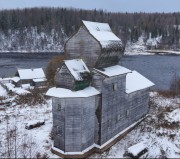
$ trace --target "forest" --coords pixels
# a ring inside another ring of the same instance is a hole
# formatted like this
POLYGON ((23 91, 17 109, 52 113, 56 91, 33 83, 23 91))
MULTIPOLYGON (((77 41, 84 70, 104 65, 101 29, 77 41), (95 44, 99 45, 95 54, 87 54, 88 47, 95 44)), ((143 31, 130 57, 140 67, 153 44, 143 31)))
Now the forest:
POLYGON ((32 8, 30 9, 2 10, 0 12, 0 51, 63 51, 63 46, 66 39, 72 34, 77 31, 81 24, 83 19, 84 20, 109 23, 113 31, 116 35, 122 39, 124 46, 126 46, 127 42, 132 43, 138 41, 139 37, 143 37, 143 41, 146 43, 148 39, 153 38, 160 37, 161 41, 159 41, 155 48, 160 49, 165 49, 180 50, 180 13, 146 13, 142 12, 138 13, 115 13, 109 12, 102 10, 85 10, 70 8, 32 8))

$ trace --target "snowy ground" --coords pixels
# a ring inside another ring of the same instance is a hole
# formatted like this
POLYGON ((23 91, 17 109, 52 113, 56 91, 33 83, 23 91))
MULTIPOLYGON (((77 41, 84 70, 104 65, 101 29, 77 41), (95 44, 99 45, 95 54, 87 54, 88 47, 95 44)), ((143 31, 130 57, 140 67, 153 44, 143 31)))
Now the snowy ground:
POLYGON ((166 157, 171 158, 180 158, 180 133, 179 129, 180 127, 180 99, 176 98, 174 99, 169 99, 159 96, 155 93, 151 93, 151 107, 149 112, 150 116, 147 118, 123 139, 116 144, 110 148, 110 150, 102 154, 95 154, 90 157, 105 158, 122 158, 124 153, 129 149, 127 148, 135 144, 142 142, 147 146, 148 152, 141 157, 146 158, 162 158, 166 157))
MULTIPOLYGON (((23 105, 16 105, 15 100, 15 96, 6 96, 6 99, 0 100, 0 158, 8 157, 8 151, 10 157, 13 158, 16 156, 21 158, 28 157, 36 157, 36 153, 44 154, 46 153, 50 158, 54 158, 58 157, 50 152, 50 149, 53 142, 50 137, 50 133, 52 129, 52 108, 51 99, 48 99, 46 104, 41 104, 33 106, 23 105), (25 125, 30 122, 37 121, 42 121, 43 119, 46 124, 40 127, 29 130, 25 129, 25 125), (10 106, 6 106, 2 104, 7 102, 11 101, 12 104, 10 106), (7 132, 10 132, 9 141, 7 138, 7 132)), ((167 157, 170 158, 180 158, 180 134, 179 130, 180 126, 180 99, 176 98, 168 99, 160 96, 156 93, 151 93, 151 107, 149 112, 150 116, 146 118, 143 122, 132 131, 123 139, 109 149, 109 150, 102 154, 94 154, 90 157, 107 158, 122 158, 125 151, 131 146, 137 143, 143 142, 147 146, 148 152, 142 156, 144 157, 151 158, 167 157)))
POLYGON ((165 55, 169 54, 167 55, 180 55, 180 51, 166 50, 162 50, 156 49, 148 50, 147 48, 148 46, 155 47, 153 46, 158 46, 158 43, 160 43, 162 37, 151 38, 150 37, 147 41, 143 39, 145 38, 143 35, 139 37, 137 41, 133 43, 133 42, 128 41, 126 45, 124 54, 127 55, 153 55, 158 54, 165 55))

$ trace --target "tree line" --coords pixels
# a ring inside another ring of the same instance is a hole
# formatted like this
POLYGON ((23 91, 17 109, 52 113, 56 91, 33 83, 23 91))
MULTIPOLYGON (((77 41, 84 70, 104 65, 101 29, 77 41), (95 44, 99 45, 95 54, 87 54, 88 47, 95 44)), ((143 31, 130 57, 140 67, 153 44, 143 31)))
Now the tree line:
MULTIPOLYGON (((100 22, 105 22, 109 23, 113 31, 117 36, 121 38, 125 45, 128 41, 132 42, 136 42, 141 35, 143 35, 146 41, 149 37, 153 38, 158 36, 162 36, 162 46, 170 48, 179 48, 180 34, 180 13, 146 13, 142 12, 138 13, 114 13, 101 10, 87 10, 68 8, 33 8, 29 9, 4 10, 0 11, 0 33, 7 37, 14 31, 19 31, 19 39, 23 44, 26 35, 27 34, 23 33, 28 31, 32 33, 36 32, 38 34, 44 33, 48 35, 52 34, 52 30, 56 31, 51 38, 55 41, 60 40, 62 45, 67 37, 68 37, 76 31, 77 31, 83 20, 95 21, 100 22)), ((39 44, 40 46, 44 42, 48 41, 48 36, 46 39, 39 44)), ((0 42, 4 39, 1 39, 0 41, 0 42)))

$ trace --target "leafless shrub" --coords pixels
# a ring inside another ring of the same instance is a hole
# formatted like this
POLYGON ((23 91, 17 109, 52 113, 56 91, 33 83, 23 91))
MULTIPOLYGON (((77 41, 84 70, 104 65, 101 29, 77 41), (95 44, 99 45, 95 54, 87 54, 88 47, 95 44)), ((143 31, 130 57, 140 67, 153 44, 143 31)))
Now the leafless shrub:
POLYGON ((59 55, 61 56, 57 56, 52 59, 48 64, 46 70, 45 74, 46 72, 46 77, 48 81, 49 86, 50 85, 54 85, 54 79, 57 69, 61 67, 62 64, 66 58, 66 56, 64 55, 59 55))
POLYGON ((173 97, 173 99, 176 95, 175 91, 169 90, 158 90, 159 95, 163 96, 164 97, 169 98, 173 97))
POLYGON ((37 88, 34 89, 30 91, 32 92, 27 94, 21 95, 19 95, 16 99, 17 104, 21 105, 25 105, 26 104, 30 106, 33 106, 39 104, 45 104, 45 100, 41 91, 37 88))
POLYGON ((49 158, 47 154, 47 153, 42 154, 38 152, 36 155, 36 158, 39 159, 48 159, 49 158))
POLYGON ((174 92, 176 96, 177 95, 180 95, 180 76, 179 76, 176 74, 175 74, 172 79, 171 81, 170 90, 174 92))

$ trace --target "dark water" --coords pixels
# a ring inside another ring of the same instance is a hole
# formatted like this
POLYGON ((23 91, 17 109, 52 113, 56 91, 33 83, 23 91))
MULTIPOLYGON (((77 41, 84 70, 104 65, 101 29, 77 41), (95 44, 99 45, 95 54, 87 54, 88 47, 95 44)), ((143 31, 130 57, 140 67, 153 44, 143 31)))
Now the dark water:
MULTIPOLYGON (((142 55, 138 55, 136 56, 124 56, 120 62, 121 65, 126 67, 132 70, 135 70, 142 74, 156 84, 156 88, 159 89, 168 89, 172 78, 175 73, 180 75, 180 56, 172 56, 166 55, 168 56, 162 55, 147 55, 149 56, 142 55)), ((39 58, 33 57, 35 58, 29 58, 29 57, 21 59, 22 58, 0 58, 0 77, 6 77, 13 76, 15 73, 17 68, 31 68, 42 67, 45 69, 48 62, 52 57, 50 56, 48 57, 43 57, 39 58)))
POLYGON ((124 56, 120 63, 121 65, 126 67, 132 70, 136 70, 140 73, 142 74, 153 82, 154 82, 156 86, 154 87, 157 89, 169 89, 170 83, 175 73, 180 76, 180 56, 175 56, 177 55, 172 56, 168 55, 139 55, 135 56, 124 56))
POLYGON ((34 68, 43 67, 41 68, 45 69, 48 63, 52 57, 48 57, 44 58, 45 57, 39 58, 31 58, 27 57, 29 58, 0 58, 0 77, 9 77, 14 76, 15 72, 16 72, 17 68, 34 68))

